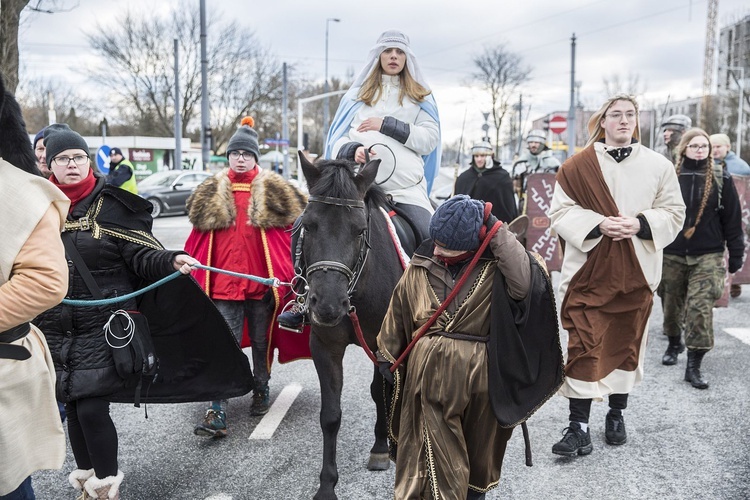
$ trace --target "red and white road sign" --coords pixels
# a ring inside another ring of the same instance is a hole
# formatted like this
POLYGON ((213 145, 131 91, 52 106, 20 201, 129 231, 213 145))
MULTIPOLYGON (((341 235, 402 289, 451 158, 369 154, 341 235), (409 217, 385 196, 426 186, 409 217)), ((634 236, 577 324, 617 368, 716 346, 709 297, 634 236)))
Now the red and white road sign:
POLYGON ((560 134, 564 132, 567 128, 567 119, 562 115, 555 115, 549 119, 549 128, 553 133, 560 134))

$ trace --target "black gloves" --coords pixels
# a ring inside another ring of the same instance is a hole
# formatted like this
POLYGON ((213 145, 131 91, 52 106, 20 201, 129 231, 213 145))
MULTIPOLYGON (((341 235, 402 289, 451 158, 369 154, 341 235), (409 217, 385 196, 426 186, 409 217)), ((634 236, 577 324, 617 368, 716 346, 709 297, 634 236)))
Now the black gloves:
POLYGON ((384 378, 390 385, 394 385, 394 376, 390 369, 392 367, 393 363, 386 361, 380 361, 379 364, 379 371, 384 378))
POLYGON ((730 257, 728 260, 728 271, 731 275, 735 273, 742 268, 743 264, 743 260, 742 255, 738 257, 730 257))

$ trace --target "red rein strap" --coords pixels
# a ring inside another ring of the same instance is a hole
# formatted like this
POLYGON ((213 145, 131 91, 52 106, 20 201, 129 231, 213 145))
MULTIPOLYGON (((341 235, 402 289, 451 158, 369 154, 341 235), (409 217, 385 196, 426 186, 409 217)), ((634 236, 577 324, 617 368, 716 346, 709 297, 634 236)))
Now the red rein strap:
POLYGON ((378 365, 377 359, 374 353, 370 350, 365 341, 363 333, 356 312, 356 308, 351 307, 348 315, 352 323, 355 333, 360 344, 363 349, 367 355, 376 366, 378 365))
POLYGON ((401 355, 391 367, 389 371, 394 372, 406 358, 416 343, 434 323, 444 310, 448 307, 467 280, 470 273, 478 262, 492 238, 502 225, 502 221, 497 221, 490 231, 487 234, 465 272, 446 299, 430 318, 420 329, 401 355))

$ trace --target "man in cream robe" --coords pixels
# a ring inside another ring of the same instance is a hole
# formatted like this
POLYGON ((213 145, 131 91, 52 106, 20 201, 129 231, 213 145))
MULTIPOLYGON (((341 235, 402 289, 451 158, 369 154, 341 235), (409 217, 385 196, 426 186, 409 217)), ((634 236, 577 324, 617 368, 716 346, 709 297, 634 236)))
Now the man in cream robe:
POLYGON ((610 411, 607 416, 605 435, 607 442, 614 445, 625 444, 626 434, 622 413, 626 406, 628 393, 643 379, 643 360, 653 296, 661 277, 662 249, 673 241, 683 225, 685 209, 673 165, 653 151, 639 144, 637 104, 632 97, 620 95, 608 100, 589 122, 590 141, 586 148, 563 164, 553 196, 549 215, 553 229, 565 243, 560 289, 563 300, 561 311, 562 324, 569 334, 565 382, 559 392, 570 399, 571 421, 562 440, 553 447, 553 453, 565 456, 585 455, 592 451, 588 422, 591 400, 609 396, 610 411))
POLYGON ((28 321, 61 301, 67 291, 68 270, 60 235, 70 201, 45 178, 27 173, 0 159, 0 206, 5 222, 0 227, 0 305, 0 347, 9 350, 5 355, 0 351, 0 419, 3 423, 0 427, 0 497, 24 487, 26 492, 31 490, 29 476, 39 469, 60 469, 65 457, 65 439, 54 393, 55 371, 45 338, 39 330, 28 321), (27 359, 11 358, 16 352, 27 359))

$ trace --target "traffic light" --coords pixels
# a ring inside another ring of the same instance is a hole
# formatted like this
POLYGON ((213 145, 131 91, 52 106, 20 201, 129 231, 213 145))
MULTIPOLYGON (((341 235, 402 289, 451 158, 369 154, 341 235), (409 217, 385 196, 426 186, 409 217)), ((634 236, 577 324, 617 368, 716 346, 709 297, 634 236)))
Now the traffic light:
POLYGON ((549 130, 549 121, 550 123, 549 117, 548 117, 543 120, 542 129, 546 132, 550 131, 549 130))

